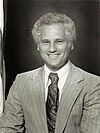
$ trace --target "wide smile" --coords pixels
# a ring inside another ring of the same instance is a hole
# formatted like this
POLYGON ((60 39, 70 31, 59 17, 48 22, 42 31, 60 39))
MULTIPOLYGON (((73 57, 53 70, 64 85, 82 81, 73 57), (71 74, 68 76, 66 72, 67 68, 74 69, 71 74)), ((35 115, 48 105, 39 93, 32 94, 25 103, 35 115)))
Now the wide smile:
POLYGON ((61 54, 47 54, 50 58, 54 59, 59 58, 57 57, 61 54))

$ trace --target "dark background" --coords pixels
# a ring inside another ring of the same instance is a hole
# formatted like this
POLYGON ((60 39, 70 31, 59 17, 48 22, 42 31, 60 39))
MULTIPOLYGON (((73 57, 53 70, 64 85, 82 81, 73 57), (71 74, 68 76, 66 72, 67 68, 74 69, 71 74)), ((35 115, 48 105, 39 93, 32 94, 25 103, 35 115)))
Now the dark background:
POLYGON ((8 95, 9 89, 17 74, 23 72, 34 69, 44 64, 37 50, 36 49, 36 45, 32 37, 31 30, 32 26, 37 19, 43 15, 49 12, 56 12, 68 15, 71 19, 75 22, 77 31, 77 37, 75 45, 75 49, 72 52, 70 56, 70 60, 77 66, 89 72, 100 76, 100 56, 99 35, 99 27, 100 29, 99 22, 99 2, 95 1, 64 1, 54 0, 48 1, 50 0, 45 1, 41 0, 42 1, 18 0, 8 0, 6 4, 5 17, 6 22, 5 25, 5 37, 4 35, 5 43, 5 55, 6 77, 6 96, 8 95))

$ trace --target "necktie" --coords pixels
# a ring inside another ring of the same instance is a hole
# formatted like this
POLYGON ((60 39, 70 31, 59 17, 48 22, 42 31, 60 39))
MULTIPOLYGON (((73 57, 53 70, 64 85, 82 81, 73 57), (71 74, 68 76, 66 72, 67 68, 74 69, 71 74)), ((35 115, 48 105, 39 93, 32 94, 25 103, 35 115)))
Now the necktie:
POLYGON ((54 133, 55 131, 56 117, 57 112, 59 103, 59 96, 58 81, 58 77, 57 73, 50 73, 49 78, 51 79, 51 83, 48 88, 48 94, 46 104, 46 110, 47 118, 48 132, 50 133, 54 133))

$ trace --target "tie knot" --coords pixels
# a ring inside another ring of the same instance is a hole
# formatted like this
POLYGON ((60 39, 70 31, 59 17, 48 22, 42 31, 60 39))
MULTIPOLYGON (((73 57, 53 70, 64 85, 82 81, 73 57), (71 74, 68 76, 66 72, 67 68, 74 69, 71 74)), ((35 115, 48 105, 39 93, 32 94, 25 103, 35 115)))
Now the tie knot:
POLYGON ((59 78, 57 73, 50 73, 49 76, 50 80, 51 78, 51 83, 59 84, 58 83, 59 78))

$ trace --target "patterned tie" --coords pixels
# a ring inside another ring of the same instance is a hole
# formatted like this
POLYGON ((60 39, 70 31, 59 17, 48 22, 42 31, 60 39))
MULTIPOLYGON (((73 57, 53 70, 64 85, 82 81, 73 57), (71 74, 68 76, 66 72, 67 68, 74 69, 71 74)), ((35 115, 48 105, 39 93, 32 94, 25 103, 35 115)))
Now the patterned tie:
POLYGON ((58 77, 57 73, 50 73, 49 78, 51 79, 51 83, 48 88, 48 94, 46 103, 46 107, 47 121, 48 129, 48 133, 54 133, 55 131, 56 117, 57 112, 59 103, 59 96, 58 81, 58 77))

